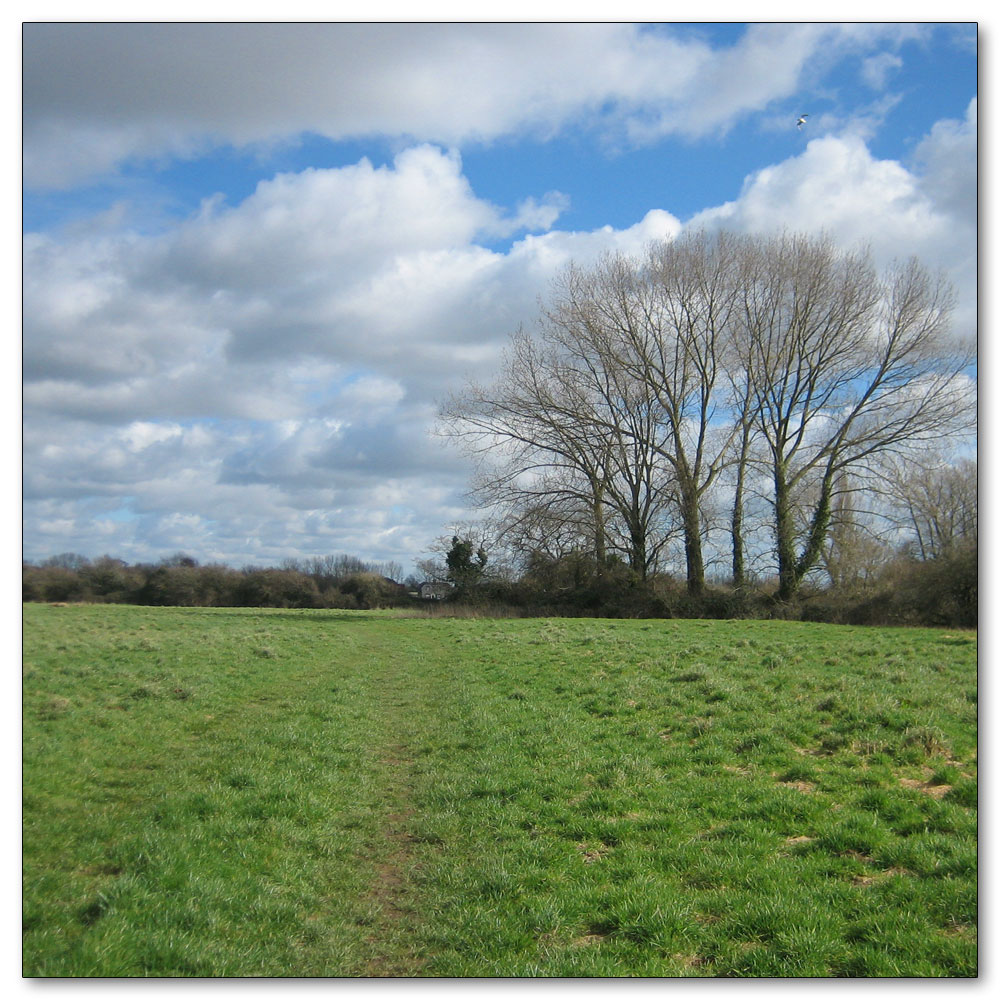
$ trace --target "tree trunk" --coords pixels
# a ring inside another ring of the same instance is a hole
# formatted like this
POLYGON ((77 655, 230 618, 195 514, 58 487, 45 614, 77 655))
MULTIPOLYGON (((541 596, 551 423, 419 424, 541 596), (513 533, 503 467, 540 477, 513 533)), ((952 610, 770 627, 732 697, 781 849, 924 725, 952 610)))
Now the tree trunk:
POLYGON ((810 528, 803 551, 796 564, 797 583, 818 563, 826 541, 832 514, 833 473, 828 470, 821 483, 820 496, 811 521, 810 528))
POLYGON ((745 576, 744 545, 742 529, 743 525, 742 490, 742 469, 733 510, 731 527, 732 545, 732 583, 734 588, 738 590, 745 588, 746 580, 745 576))
POLYGON ((822 480, 819 497, 801 555, 796 554, 795 535, 790 490, 783 473, 783 469, 775 469, 775 521, 779 576, 778 600, 785 602, 792 601, 797 595, 804 577, 818 562, 826 542, 832 511, 831 505, 833 482, 832 473, 828 471, 822 480))
POLYGON ((700 596, 704 593, 705 583, 704 564, 701 540, 699 507, 697 493, 689 486, 681 486, 681 514, 685 540, 685 555, 688 593, 693 596, 700 596))
POLYGON ((632 529, 630 533, 630 567, 638 575, 641 580, 645 580, 647 573, 646 535, 644 531, 632 529))
POLYGON ((779 601, 790 602, 796 596, 800 580, 796 570, 795 533, 790 491, 784 475, 784 470, 780 466, 775 469, 775 538, 778 567, 779 585, 777 596, 779 601))
POLYGON ((740 455, 738 463, 731 526, 732 552, 732 582, 735 589, 740 590, 746 586, 745 563, 745 545, 743 535, 745 478, 750 427, 745 423, 742 434, 740 455))
POLYGON ((606 534, 603 495, 604 491, 603 485, 592 479, 591 484, 594 497, 593 509, 594 521, 594 557, 598 567, 603 567, 606 562, 606 534))

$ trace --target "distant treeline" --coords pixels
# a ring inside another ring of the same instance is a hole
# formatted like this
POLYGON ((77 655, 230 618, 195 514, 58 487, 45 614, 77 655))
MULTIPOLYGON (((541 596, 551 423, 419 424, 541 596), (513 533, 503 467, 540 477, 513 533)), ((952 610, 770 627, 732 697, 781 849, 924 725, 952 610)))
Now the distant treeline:
POLYGON ((108 556, 93 560, 68 554, 23 566, 23 600, 41 602, 100 602, 163 606, 248 607, 367 609, 434 606, 444 612, 490 615, 644 618, 786 618, 847 624, 978 627, 978 550, 970 541, 928 560, 901 553, 863 581, 850 585, 805 586, 795 602, 778 601, 775 579, 738 587, 718 581, 697 597, 690 594, 683 580, 663 573, 642 578, 616 559, 599 563, 587 554, 572 553, 556 560, 536 556, 521 575, 458 574, 447 600, 427 603, 416 596, 418 581, 414 576, 401 583, 389 576, 398 566, 365 562, 351 556, 330 556, 268 568, 251 566, 238 569, 216 564, 200 565, 188 556, 176 556, 154 564, 131 565, 108 556))
POLYGON ((117 603, 156 606, 250 607, 368 609, 410 603, 409 589, 416 581, 398 582, 388 574, 402 575, 398 564, 369 563, 352 556, 343 555, 319 557, 307 560, 288 560, 279 567, 248 566, 238 570, 222 564, 201 564, 187 555, 177 555, 153 564, 130 564, 107 555, 93 560, 74 554, 61 554, 34 565, 23 565, 23 597, 24 601, 117 603))

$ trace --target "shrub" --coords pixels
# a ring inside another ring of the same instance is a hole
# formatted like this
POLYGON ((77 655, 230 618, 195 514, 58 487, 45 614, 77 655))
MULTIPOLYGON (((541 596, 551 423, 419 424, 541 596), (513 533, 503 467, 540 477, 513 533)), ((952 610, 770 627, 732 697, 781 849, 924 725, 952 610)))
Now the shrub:
POLYGON ((65 602, 86 600, 90 596, 85 583, 76 571, 61 567, 48 567, 42 568, 29 566, 23 569, 22 578, 23 599, 51 602, 65 602))
POLYGON ((273 569, 247 568, 236 588, 235 597, 239 606, 254 607, 309 608, 321 606, 318 586, 313 578, 297 571, 285 571, 273 569))
POLYGON ((379 574, 368 572, 359 572, 342 581, 339 587, 342 594, 353 597, 358 608, 371 609, 392 607, 407 599, 405 587, 379 574))

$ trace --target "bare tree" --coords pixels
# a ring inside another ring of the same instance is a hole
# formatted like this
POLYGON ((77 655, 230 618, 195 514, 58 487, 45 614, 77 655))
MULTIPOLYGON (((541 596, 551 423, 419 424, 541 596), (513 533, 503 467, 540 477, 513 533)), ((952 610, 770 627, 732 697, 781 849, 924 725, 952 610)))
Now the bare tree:
POLYGON ((739 412, 738 433, 734 439, 733 457, 732 464, 735 470, 730 521, 732 585, 738 589, 744 588, 747 582, 746 559, 747 544, 745 535, 747 479, 755 433, 755 425, 749 417, 748 405, 750 397, 747 393, 735 397, 739 412))
POLYGON ((588 272, 571 267, 557 285, 547 317, 566 351, 585 367, 589 362, 607 385, 603 395, 628 409, 630 395, 646 401, 647 423, 637 428, 619 413, 606 429, 639 441, 668 464, 683 533, 688 591, 701 594, 705 584, 702 505, 708 491, 731 458, 731 445, 741 425, 731 419, 732 396, 727 398, 725 377, 733 310, 738 306, 743 240, 723 234, 694 233, 671 242, 653 243, 642 260, 620 255, 607 256, 588 272))
POLYGON ((556 306, 547 313, 543 336, 557 348, 561 379, 573 404, 561 417, 585 425, 604 473, 601 496, 607 516, 604 528, 606 548, 625 556, 631 568, 644 579, 672 534, 672 516, 677 507, 677 482, 673 467, 663 459, 668 443, 660 416, 660 404, 648 384, 623 365, 603 333, 589 322, 579 323, 578 303, 557 300, 556 306))
POLYGON ((921 462, 913 460, 893 462, 887 478, 887 490, 897 525, 911 536, 913 549, 920 559, 927 560, 946 555, 962 544, 978 545, 978 466, 974 459, 964 457, 950 463, 939 455, 931 455, 921 462))
POLYGON ((627 537, 625 555, 634 570, 644 577, 663 543, 650 535, 667 505, 668 488, 655 447, 655 430, 650 415, 652 403, 642 384, 630 383, 617 366, 605 369, 602 356, 585 351, 563 323, 550 316, 535 339, 520 331, 514 336, 499 375, 490 386, 473 384, 447 402, 441 411, 444 433, 463 441, 479 462, 472 493, 475 502, 506 511, 509 533, 529 523, 568 526, 589 539, 597 564, 607 561, 609 533, 627 537))
POLYGON ((912 260, 879 276, 866 252, 841 252, 826 238, 784 235, 760 241, 744 290, 741 321, 742 363, 749 376, 757 424, 766 445, 773 484, 774 534, 781 600, 791 600, 822 554, 831 520, 835 484, 846 471, 870 469, 880 455, 932 443, 973 426, 976 411, 967 370, 974 356, 948 339, 948 318, 954 301, 950 287, 912 260), (796 497, 810 477, 817 485, 802 532, 795 531, 796 497))
POLYGON ((853 590, 873 581, 895 555, 891 533, 886 530, 891 526, 881 506, 879 492, 871 481, 860 482, 843 473, 834 485, 831 501, 831 517, 827 540, 820 557, 820 561, 833 586, 841 590, 853 590))
POLYGON ((487 524, 493 549, 511 552, 511 561, 524 571, 535 558, 557 563, 573 554, 586 553, 592 556, 594 551, 591 512, 572 498, 566 498, 563 489, 557 488, 554 495, 547 493, 545 479, 539 479, 535 491, 517 491, 506 500, 489 500, 497 495, 491 492, 484 494, 483 505, 492 509, 487 524))
POLYGON ((471 383, 461 394, 452 396, 441 409, 443 433, 461 442, 480 464, 475 494, 480 502, 510 504, 518 497, 527 498, 527 506, 535 506, 539 493, 532 484, 539 478, 570 484, 573 498, 589 506, 594 528, 595 547, 599 556, 603 551, 603 488, 606 475, 600 464, 600 447, 595 452, 588 426, 565 416, 576 404, 566 398, 550 353, 521 329, 513 337, 497 378, 489 385, 471 383))

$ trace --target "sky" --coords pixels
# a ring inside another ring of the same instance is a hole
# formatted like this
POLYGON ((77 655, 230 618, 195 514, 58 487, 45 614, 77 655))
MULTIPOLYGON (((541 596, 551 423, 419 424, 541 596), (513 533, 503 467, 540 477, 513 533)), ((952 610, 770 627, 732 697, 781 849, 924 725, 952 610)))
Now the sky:
POLYGON ((827 232, 847 249, 865 241, 880 263, 915 254, 930 268, 943 268, 958 292, 955 334, 975 336, 977 311, 977 29, 974 23, 779 23, 26 23, 22 37, 22 378, 23 558, 34 562, 65 551, 143 563, 183 552, 205 563, 269 565, 338 552, 413 569, 438 539, 476 516, 463 497, 472 471, 469 459, 434 432, 437 407, 470 379, 488 380, 517 326, 531 327, 550 283, 571 261, 584 265, 609 249, 631 252, 690 228, 827 232))

